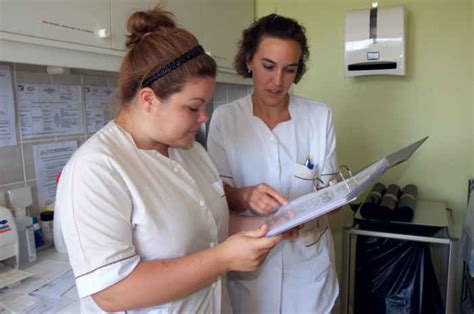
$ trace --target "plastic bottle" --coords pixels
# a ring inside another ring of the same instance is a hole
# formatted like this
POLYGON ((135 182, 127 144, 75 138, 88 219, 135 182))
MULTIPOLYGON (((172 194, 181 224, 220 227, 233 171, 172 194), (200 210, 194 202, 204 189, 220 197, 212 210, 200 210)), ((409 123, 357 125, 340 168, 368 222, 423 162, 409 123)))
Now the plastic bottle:
POLYGON ((19 266, 22 268, 35 261, 37 257, 36 252, 34 233, 34 229, 32 219, 32 217, 28 216, 24 216, 20 217, 16 217, 15 220, 19 236, 19 266))
POLYGON ((47 246, 53 245, 54 241, 54 231, 53 227, 54 211, 42 211, 40 215, 41 225, 43 236, 44 244, 47 246))
POLYGON ((43 244, 43 239, 41 226, 36 216, 33 216, 32 219, 34 232, 35 244, 36 248, 37 248, 41 247, 44 243, 43 244))

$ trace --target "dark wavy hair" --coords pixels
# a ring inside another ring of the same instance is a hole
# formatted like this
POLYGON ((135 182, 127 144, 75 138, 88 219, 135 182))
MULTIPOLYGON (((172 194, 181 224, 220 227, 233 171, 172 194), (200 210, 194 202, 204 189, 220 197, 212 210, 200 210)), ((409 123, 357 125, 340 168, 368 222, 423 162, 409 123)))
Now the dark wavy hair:
POLYGON ((243 31, 241 40, 239 43, 239 50, 234 61, 234 66, 238 74, 244 77, 251 77, 252 75, 247 67, 247 62, 253 58, 262 39, 266 37, 272 37, 287 40, 287 39, 296 41, 300 45, 302 52, 300 59, 298 63, 298 67, 294 83, 298 83, 301 78, 306 71, 306 62, 309 57, 309 49, 305 32, 305 28, 293 19, 274 14, 270 14, 257 20, 248 28, 243 31))

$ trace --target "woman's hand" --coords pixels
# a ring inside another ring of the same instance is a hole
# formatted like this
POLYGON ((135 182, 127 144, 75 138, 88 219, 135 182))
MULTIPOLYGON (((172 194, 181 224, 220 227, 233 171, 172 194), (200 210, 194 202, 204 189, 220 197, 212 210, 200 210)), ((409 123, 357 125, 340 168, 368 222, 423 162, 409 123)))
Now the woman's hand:
POLYGON ((271 237, 265 237, 265 235, 268 231, 268 226, 264 225, 256 230, 245 231, 234 234, 216 248, 227 265, 227 271, 252 271, 262 264, 270 250, 283 239, 283 235, 271 237))
POLYGON ((283 205, 287 203, 287 199, 284 197, 276 190, 270 186, 264 183, 262 183, 255 186, 247 187, 240 189, 240 193, 246 208, 250 208, 260 214, 267 214, 280 205, 283 205))
POLYGON ((305 225, 303 224, 298 226, 297 226, 282 233, 283 239, 286 240, 293 240, 297 239, 299 235, 299 230, 305 225))

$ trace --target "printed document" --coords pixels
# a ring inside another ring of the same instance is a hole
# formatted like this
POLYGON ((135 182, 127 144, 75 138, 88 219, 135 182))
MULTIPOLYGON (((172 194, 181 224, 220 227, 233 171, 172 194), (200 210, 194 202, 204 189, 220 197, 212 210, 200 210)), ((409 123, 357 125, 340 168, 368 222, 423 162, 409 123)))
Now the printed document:
POLYGON ((8 65, 0 65, 0 147, 11 146, 15 146, 17 143, 16 133, 15 116, 14 104, 13 91, 13 87, 10 69, 8 65))
POLYGON ((114 89, 104 86, 85 86, 86 113, 87 119, 87 133, 90 134, 94 133, 104 126, 108 122, 112 119, 112 114, 111 105, 112 97, 114 93, 114 89))
POLYGON ((31 139, 40 137, 66 135, 71 135, 84 134, 84 124, 82 100, 82 91, 81 86, 53 85, 21 84, 17 84, 17 92, 19 107, 19 120, 22 139, 31 139))
POLYGON ((47 205, 54 202, 56 194, 56 186, 57 188, 56 178, 72 155, 78 146, 77 141, 69 141, 65 142, 59 142, 33 145, 33 153, 38 194, 39 207, 43 208, 47 205))

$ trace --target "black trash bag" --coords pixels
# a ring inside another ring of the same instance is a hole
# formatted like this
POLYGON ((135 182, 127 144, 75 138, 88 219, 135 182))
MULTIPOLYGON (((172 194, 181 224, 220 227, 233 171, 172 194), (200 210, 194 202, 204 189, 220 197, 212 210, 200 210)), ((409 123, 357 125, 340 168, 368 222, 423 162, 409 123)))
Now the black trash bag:
POLYGON ((372 237, 358 236, 357 240, 356 261, 356 272, 354 298, 355 314, 382 314, 386 313, 395 314, 422 314, 427 313, 431 314, 444 313, 444 307, 439 287, 432 263, 430 250, 428 243, 372 237))

